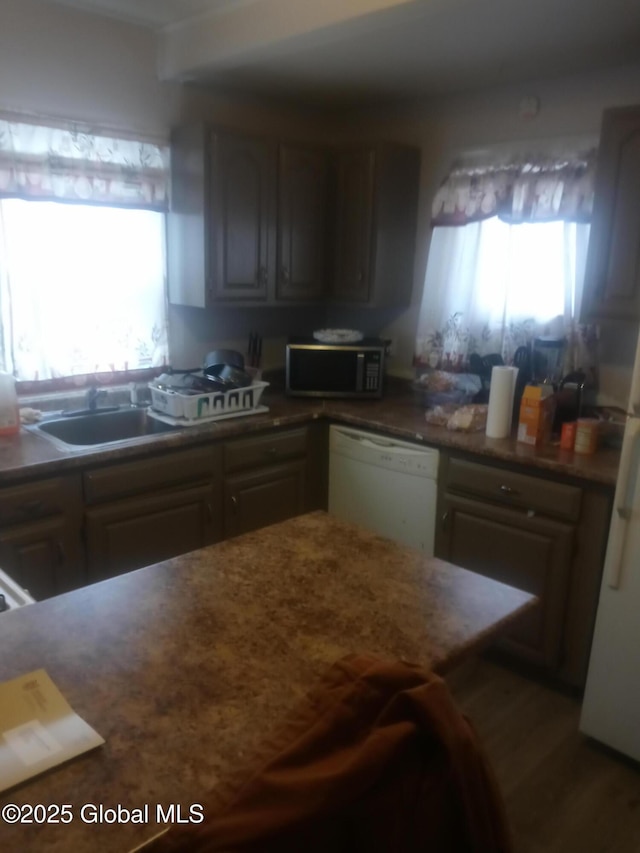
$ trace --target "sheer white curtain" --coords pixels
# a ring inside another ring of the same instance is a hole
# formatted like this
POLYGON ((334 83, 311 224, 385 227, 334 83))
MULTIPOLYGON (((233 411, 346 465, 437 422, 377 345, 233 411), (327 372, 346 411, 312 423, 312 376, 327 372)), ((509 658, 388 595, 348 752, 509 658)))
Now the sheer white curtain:
POLYGON ((154 211, 6 199, 0 201, 0 269, 4 367, 19 379, 26 381, 146 368, 168 363, 165 293, 164 215, 154 211))
POLYGON ((566 337, 565 369, 595 369, 596 329, 579 322, 593 192, 595 153, 590 147, 584 155, 508 157, 489 150, 482 163, 457 164, 445 179, 432 202, 432 236, 417 332, 415 359, 417 366, 464 367, 470 354, 499 353, 508 364, 517 348, 538 336, 566 337))
POLYGON ((152 140, 129 138, 70 122, 40 124, 9 116, 0 117, 0 366, 24 382, 43 381, 66 384, 63 378, 98 373, 112 373, 161 366, 168 361, 165 273, 165 212, 168 204, 169 148, 152 140))
POLYGON ((578 323, 589 229, 589 225, 561 222, 509 225, 495 217, 459 227, 436 227, 433 231, 417 333, 416 361, 424 365, 463 365, 470 353, 499 352, 508 363, 517 347, 540 335, 566 336, 569 343, 569 360, 572 367, 587 367, 589 362, 588 341, 578 323))

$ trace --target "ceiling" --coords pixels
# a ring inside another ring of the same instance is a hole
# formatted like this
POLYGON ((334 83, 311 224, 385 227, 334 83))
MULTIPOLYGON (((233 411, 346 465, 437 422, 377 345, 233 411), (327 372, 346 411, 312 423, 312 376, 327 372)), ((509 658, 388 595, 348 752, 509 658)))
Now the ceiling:
POLYGON ((159 73, 162 79, 202 82, 228 89, 338 103, 441 95, 637 63, 640 59, 640 2, 633 0, 368 0, 49 0, 155 28, 158 40, 159 73))

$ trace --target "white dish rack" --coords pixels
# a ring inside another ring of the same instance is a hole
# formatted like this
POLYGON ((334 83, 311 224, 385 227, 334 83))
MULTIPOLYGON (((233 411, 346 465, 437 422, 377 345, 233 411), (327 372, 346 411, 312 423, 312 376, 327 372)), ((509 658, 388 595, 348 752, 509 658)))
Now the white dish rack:
POLYGON ((152 409, 166 416, 191 422, 213 420, 217 418, 229 417, 235 414, 248 414, 254 411, 267 411, 266 407, 259 405, 260 399, 269 382, 255 381, 250 386, 221 392, 212 392, 193 395, 160 389, 150 384, 152 409))

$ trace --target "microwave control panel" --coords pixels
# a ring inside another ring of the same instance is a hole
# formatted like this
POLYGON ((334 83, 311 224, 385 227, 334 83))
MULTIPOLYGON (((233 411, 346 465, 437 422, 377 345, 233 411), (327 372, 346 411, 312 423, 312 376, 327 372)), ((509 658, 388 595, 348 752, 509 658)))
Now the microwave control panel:
POLYGON ((364 390, 373 392, 377 391, 380 386, 381 376, 381 359, 379 353, 371 353, 365 360, 364 385, 364 390))

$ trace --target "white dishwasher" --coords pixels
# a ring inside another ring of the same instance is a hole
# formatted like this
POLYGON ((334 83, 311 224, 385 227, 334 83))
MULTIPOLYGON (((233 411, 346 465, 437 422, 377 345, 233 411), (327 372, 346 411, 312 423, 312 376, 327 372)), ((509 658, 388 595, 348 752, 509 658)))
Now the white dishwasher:
POLYGON ((30 604, 35 603, 34 600, 27 591, 23 589, 11 578, 6 573, 0 569, 0 613, 30 604))
POLYGON ((341 519, 355 523, 386 537, 419 550, 427 556, 433 555, 434 544, 439 452, 432 448, 333 424, 330 428, 329 513, 341 519))

